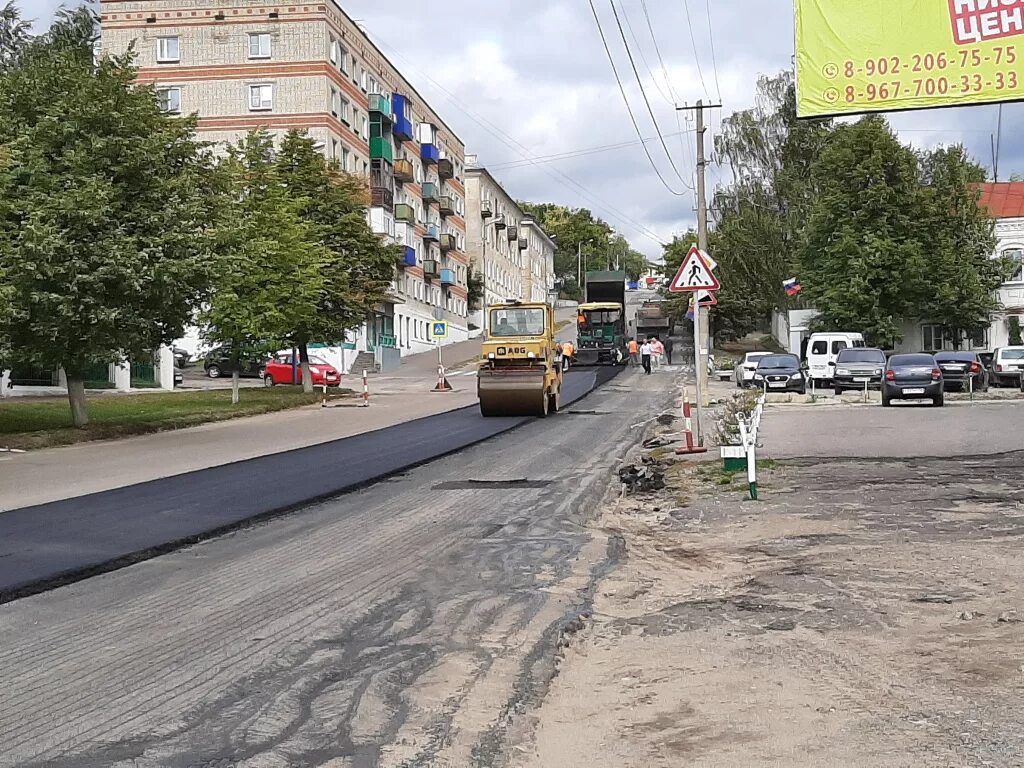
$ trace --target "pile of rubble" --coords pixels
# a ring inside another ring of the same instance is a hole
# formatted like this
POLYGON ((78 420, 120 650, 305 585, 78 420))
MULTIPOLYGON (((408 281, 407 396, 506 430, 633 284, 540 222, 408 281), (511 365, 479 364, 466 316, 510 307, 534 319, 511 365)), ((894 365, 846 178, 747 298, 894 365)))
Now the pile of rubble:
POLYGON ((662 490, 666 487, 664 479, 664 472, 659 462, 649 457, 643 457, 639 463, 626 464, 620 467, 618 474, 624 489, 632 493, 639 492, 650 492, 662 490))

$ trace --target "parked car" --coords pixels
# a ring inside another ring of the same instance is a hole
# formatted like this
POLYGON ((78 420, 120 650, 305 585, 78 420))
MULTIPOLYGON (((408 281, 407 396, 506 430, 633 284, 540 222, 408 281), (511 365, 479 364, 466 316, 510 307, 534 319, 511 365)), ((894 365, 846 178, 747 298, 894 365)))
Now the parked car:
POLYGON ((973 388, 973 391, 987 391, 989 384, 989 374, 978 353, 969 351, 946 351, 936 353, 934 357, 937 364, 942 371, 945 391, 966 391, 973 388))
POLYGON ((850 347, 840 351, 834 364, 830 364, 835 395, 839 395, 846 389, 852 389, 863 390, 865 383, 870 388, 880 387, 884 368, 886 363, 886 355, 880 348, 850 347))
POLYGON ((181 386, 184 380, 182 371, 176 365, 173 372, 173 382, 175 387, 181 386))
POLYGON ((172 347, 172 354, 174 358, 175 364, 178 368, 187 368, 191 361, 191 354, 189 351, 179 347, 172 347))
POLYGON ((737 387, 749 387, 753 379, 758 361, 763 357, 773 353, 767 352, 756 351, 754 352, 748 352, 735 364, 733 372, 733 377, 737 387))
MULTIPOLYGON (((296 377, 296 383, 301 383, 301 369, 297 354, 294 360, 294 366, 292 353, 286 352, 276 355, 266 363, 263 378, 266 386, 270 386, 293 383, 293 370, 296 377)), ((341 379, 341 374, 337 369, 322 358, 311 355, 309 359, 312 382, 316 386, 321 386, 325 383, 329 386, 339 386, 341 379)))
POLYGON ((754 385, 765 388, 770 391, 787 391, 802 394, 806 393, 807 380, 797 355, 772 353, 759 358, 753 378, 754 385))
POLYGON ((991 384, 998 387, 1005 386, 1018 386, 1021 382, 1021 377, 1024 373, 1024 346, 1011 346, 994 349, 991 370, 991 384))
POLYGON ((839 353, 846 348, 866 347, 862 334, 854 332, 824 332, 812 334, 808 340, 806 351, 806 361, 809 378, 823 385, 831 381, 833 368, 828 364, 836 362, 839 353))
POLYGON ((885 367, 881 390, 882 406, 889 407, 892 400, 930 399, 935 406, 941 407, 944 402, 944 388, 943 373, 932 355, 923 353, 915 354, 896 354, 890 357, 885 367))
MULTIPOLYGON (((230 375, 233 371, 232 356, 230 348, 226 346, 221 346, 210 350, 207 354, 204 363, 204 371, 209 378, 218 378, 225 375, 230 375)), ((251 354, 242 357, 239 373, 240 377, 258 378, 262 377, 265 358, 259 355, 251 354)))

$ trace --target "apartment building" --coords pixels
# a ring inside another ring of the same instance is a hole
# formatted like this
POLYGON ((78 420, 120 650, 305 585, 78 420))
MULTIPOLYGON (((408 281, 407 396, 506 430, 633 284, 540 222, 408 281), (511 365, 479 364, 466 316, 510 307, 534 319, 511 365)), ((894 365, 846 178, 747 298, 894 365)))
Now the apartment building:
POLYGON ((337 3, 285 5, 271 0, 101 0, 102 45, 105 51, 120 52, 135 44, 140 81, 154 84, 167 112, 197 115, 201 137, 212 142, 234 142, 254 128, 265 128, 278 138, 292 128, 304 129, 326 155, 350 173, 367 176, 373 202, 367 216, 375 232, 403 246, 391 297, 360 330, 344 340, 324 340, 348 370, 359 352, 372 353, 381 368, 394 367, 400 355, 431 349, 430 321, 443 318, 449 322, 449 343, 468 338, 468 309, 464 169, 464 144, 337 3))
MULTIPOLYGON (((468 251, 473 269, 483 277, 485 303, 497 303, 509 300, 544 301, 554 284, 554 242, 535 221, 529 219, 515 201, 486 169, 471 165, 466 172, 467 235, 468 251)), ((476 314, 473 323, 482 326, 483 316, 482 312, 476 314)))

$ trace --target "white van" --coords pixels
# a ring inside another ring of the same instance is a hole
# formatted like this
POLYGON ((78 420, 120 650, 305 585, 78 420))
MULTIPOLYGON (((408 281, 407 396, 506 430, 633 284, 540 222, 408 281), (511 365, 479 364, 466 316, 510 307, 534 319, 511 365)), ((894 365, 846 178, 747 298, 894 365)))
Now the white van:
POLYGON ((852 347, 866 347, 862 334, 851 332, 823 332, 812 334, 808 340, 806 350, 806 361, 808 369, 807 377, 815 382, 816 387, 826 385, 832 378, 833 367, 829 363, 835 363, 840 351, 852 347))

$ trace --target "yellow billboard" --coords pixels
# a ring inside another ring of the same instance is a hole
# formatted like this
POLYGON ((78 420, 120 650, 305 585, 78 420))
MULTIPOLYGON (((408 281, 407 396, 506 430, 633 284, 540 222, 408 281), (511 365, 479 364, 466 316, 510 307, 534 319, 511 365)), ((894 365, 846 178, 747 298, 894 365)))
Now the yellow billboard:
POLYGON ((1024 98, 1024 0, 795 0, 797 95, 797 113, 802 117, 913 109, 1011 101, 1024 98))

